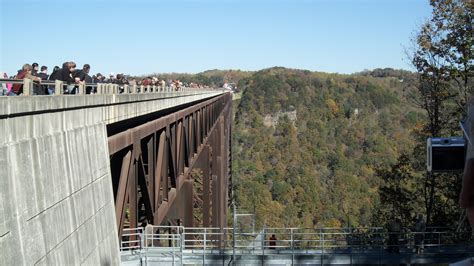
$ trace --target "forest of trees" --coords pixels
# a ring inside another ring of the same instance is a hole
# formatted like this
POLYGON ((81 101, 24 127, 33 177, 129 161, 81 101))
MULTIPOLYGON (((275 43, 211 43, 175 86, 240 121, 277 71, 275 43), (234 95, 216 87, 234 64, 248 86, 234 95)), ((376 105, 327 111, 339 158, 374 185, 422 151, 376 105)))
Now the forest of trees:
POLYGON ((411 151, 415 144, 412 131, 424 117, 421 109, 411 106, 407 98, 414 89, 413 84, 405 80, 416 80, 416 75, 408 72, 403 80, 398 76, 375 77, 371 75, 338 75, 280 68, 273 68, 257 72, 249 78, 240 80, 239 86, 245 89, 237 110, 234 129, 233 181, 238 208, 256 212, 258 225, 277 226, 302 226, 306 227, 323 226, 371 226, 374 210, 380 205, 379 188, 384 182, 377 174, 377 169, 395 164, 400 153, 411 151), (284 116, 273 126, 263 125, 265 115, 295 110, 298 117, 295 122, 284 116))
POLYGON ((472 8, 469 1, 457 0, 448 1, 432 0, 433 14, 417 33, 413 41, 413 49, 406 51, 416 72, 386 68, 346 75, 330 74, 282 68, 273 68, 260 71, 239 80, 239 86, 244 92, 236 111, 233 133, 233 175, 234 195, 238 208, 256 213, 258 225, 304 227, 384 226, 394 219, 400 219, 403 226, 412 227, 417 214, 424 214, 429 226, 457 227, 461 211, 458 205, 461 174, 432 174, 426 172, 426 138, 434 136, 460 135, 458 123, 465 113, 467 100, 472 95, 473 61, 472 8), (267 124, 267 117, 276 118, 276 123, 267 124), (280 115, 296 111, 296 116, 280 115))
POLYGON ((184 82, 195 82, 220 88, 226 82, 236 84, 243 97, 234 103, 233 152, 233 178, 234 200, 239 210, 256 213, 257 225, 303 227, 383 226, 398 218, 406 228, 413 226, 416 214, 423 214, 429 226, 458 227, 461 210, 458 203, 461 180, 461 173, 433 174, 426 172, 426 138, 461 135, 458 122, 465 115, 468 98, 473 94, 473 55, 472 2, 463 0, 430 0, 433 11, 431 18, 416 31, 412 45, 406 53, 415 71, 386 68, 367 70, 349 75, 323 73, 276 67, 255 72, 235 70, 211 70, 196 74, 155 74, 161 79, 178 79, 184 82))
MULTIPOLYGON (((426 168, 426 141, 428 137, 460 136, 459 122, 466 113, 466 103, 473 93, 474 62, 473 51, 473 2, 464 0, 431 0, 432 15, 416 32, 412 40, 412 46, 407 48, 405 57, 412 63, 413 71, 388 68, 365 70, 350 75, 334 74, 276 67, 255 72, 236 70, 211 70, 196 74, 174 73, 152 75, 164 80, 177 79, 187 83, 194 82, 219 88, 226 82, 236 85, 237 92, 242 92, 242 97, 234 103, 232 195, 239 211, 255 213, 258 226, 281 227, 310 227, 387 226, 391 221, 400 220, 403 227, 413 227, 416 215, 423 214, 428 226, 444 226, 452 228, 463 228, 459 223, 462 211, 458 204, 462 173, 427 173, 426 168)), ((463 227, 468 227, 465 219, 463 227)))
POLYGON ((376 216, 379 223, 394 217, 400 218, 405 226, 411 226, 413 212, 422 213, 426 218, 427 224, 433 226, 445 226, 453 228, 466 227, 466 223, 460 224, 461 210, 458 204, 462 173, 428 173, 425 169, 426 152, 425 147, 426 139, 430 137, 451 136, 461 136, 459 122, 466 114, 467 103, 473 92, 474 63, 473 48, 473 2, 461 0, 430 0, 433 12, 431 18, 422 25, 413 40, 413 47, 408 52, 411 61, 418 74, 415 92, 412 103, 422 109, 426 117, 413 132, 416 144, 412 151, 401 153, 396 163, 389 168, 380 168, 378 175, 386 182, 381 188, 381 207, 377 211, 376 216))

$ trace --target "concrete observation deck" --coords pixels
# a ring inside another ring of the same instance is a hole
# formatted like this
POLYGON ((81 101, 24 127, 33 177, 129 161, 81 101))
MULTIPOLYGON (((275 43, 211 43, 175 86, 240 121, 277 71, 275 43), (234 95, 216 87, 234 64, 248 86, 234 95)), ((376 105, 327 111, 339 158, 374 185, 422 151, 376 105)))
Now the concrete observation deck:
POLYGON ((119 247, 107 140, 108 136, 107 125, 144 120, 149 116, 157 116, 163 110, 179 110, 180 106, 185 106, 225 93, 220 90, 184 90, 186 91, 113 94, 35 96, 0 97, 0 163, 4 170, 0 171, 0 265, 78 265, 82 264, 95 265, 120 265, 119 247))

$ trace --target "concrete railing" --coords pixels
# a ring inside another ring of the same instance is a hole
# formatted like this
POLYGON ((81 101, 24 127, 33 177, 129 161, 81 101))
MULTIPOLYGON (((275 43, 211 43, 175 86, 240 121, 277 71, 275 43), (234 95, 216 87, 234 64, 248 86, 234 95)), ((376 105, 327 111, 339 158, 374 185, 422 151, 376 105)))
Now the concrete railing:
POLYGON ((60 80, 52 81, 43 81, 40 83, 33 82, 33 80, 26 78, 22 80, 10 79, 0 79, 0 83, 2 87, 0 92, 0 96, 5 96, 7 92, 4 92, 4 84, 23 84, 23 91, 22 96, 28 96, 35 95, 34 90, 34 86, 47 86, 53 93, 50 95, 58 95, 69 94, 64 92, 71 88, 75 88, 75 93, 70 93, 73 94, 86 94, 87 88, 93 92, 88 94, 131 94, 144 93, 167 92, 171 92, 178 91, 182 92, 189 91, 210 90, 210 87, 201 87, 197 88, 189 87, 159 86, 153 85, 135 85, 107 83, 86 83, 82 82, 73 84, 68 84, 60 80))

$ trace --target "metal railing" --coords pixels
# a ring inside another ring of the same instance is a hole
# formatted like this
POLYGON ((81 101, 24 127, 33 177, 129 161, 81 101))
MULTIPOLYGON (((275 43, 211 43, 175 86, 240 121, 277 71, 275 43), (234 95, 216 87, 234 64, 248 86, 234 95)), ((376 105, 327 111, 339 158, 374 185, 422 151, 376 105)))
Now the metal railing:
MULTIPOLYGON (((347 254, 352 255, 374 254, 378 256, 391 252, 395 253, 414 254, 417 248, 424 249, 424 254, 440 254, 454 247, 456 251, 465 254, 469 253, 470 243, 470 232, 456 232, 447 228, 428 228, 423 232, 414 232, 408 229, 403 229, 397 232, 390 232, 381 227, 367 228, 265 228, 259 232, 247 232, 237 229, 233 232, 233 228, 193 228, 177 226, 166 227, 160 226, 150 226, 145 229, 128 229, 144 232, 140 237, 144 242, 144 250, 147 256, 160 256, 166 252, 171 253, 182 261, 183 254, 192 254, 202 256, 202 264, 206 263, 206 256, 218 254, 227 254, 227 256, 258 255, 263 259, 266 255, 282 254, 288 256, 293 263, 295 256, 320 256, 322 261, 325 255, 347 254), (274 239, 269 238, 274 235, 274 239)), ((122 252, 128 249, 121 248, 122 252)))
POLYGON ((45 90, 49 89, 51 95, 76 94, 82 95, 85 94, 123 94, 148 93, 186 91, 211 90, 213 88, 205 87, 197 88, 187 87, 183 87, 147 85, 135 85, 106 83, 86 83, 82 82, 69 84, 59 80, 53 81, 41 81, 41 83, 34 82, 33 80, 24 78, 23 80, 11 79, 0 79, 0 96, 6 96, 7 91, 6 90, 7 84, 19 84, 23 85, 22 94, 24 96, 36 95, 35 90, 45 90), (74 90, 74 94, 70 92, 74 90))

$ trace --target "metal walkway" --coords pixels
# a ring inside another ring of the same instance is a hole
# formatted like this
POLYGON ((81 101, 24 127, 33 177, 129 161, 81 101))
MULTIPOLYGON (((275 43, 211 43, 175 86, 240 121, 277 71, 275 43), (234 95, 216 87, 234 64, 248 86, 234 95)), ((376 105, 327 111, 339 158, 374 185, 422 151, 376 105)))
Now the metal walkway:
POLYGON ((150 226, 146 228, 125 229, 121 245, 121 255, 122 265, 330 265, 342 265, 433 264, 447 264, 466 259, 474 256, 474 248, 467 234, 454 232, 440 228, 431 228, 424 232, 411 232, 407 230, 394 233, 398 238, 397 244, 393 245, 388 240, 391 233, 379 228, 338 229, 330 228, 311 229, 281 228, 267 228, 258 233, 242 232, 228 228, 219 229, 214 228, 154 227, 150 226), (424 240, 423 245, 416 245, 414 241, 416 235, 422 235, 424 240), (417 247, 424 248, 419 255, 416 251, 417 247), (277 240, 269 240, 271 235, 275 235, 277 240))

